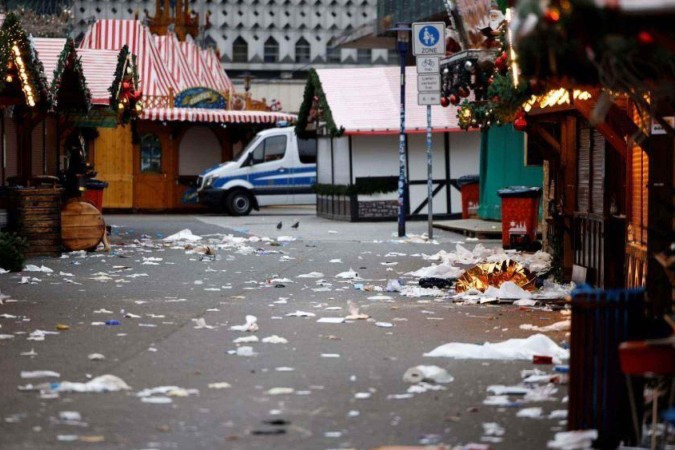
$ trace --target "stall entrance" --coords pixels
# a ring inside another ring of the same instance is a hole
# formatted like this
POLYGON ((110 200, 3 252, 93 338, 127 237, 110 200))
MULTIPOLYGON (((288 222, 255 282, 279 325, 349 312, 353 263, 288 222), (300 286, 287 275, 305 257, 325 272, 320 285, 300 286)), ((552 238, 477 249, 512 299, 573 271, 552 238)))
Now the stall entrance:
POLYGON ((165 209, 171 207, 170 194, 172 176, 168 176, 172 173, 172 160, 171 149, 168 137, 165 133, 146 132, 140 133, 139 140, 134 153, 134 184, 133 207, 140 209, 165 209))

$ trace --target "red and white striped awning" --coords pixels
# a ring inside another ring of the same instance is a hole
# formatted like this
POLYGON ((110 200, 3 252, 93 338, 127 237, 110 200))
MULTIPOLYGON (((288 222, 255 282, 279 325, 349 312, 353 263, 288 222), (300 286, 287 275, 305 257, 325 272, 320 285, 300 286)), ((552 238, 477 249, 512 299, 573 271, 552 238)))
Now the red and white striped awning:
POLYGON ((44 71, 49 87, 53 80, 59 57, 65 46, 66 42, 66 38, 33 38, 32 42, 38 58, 43 64, 44 71))
POLYGON ((187 61, 180 47, 180 43, 174 33, 170 33, 164 36, 154 36, 155 42, 161 57, 165 63, 179 90, 181 91, 191 87, 196 87, 201 85, 194 71, 187 61))
POLYGON ((297 119, 296 115, 278 112, 256 111, 242 111, 196 108, 146 108, 141 115, 141 120, 173 121, 184 122, 201 122, 231 124, 245 123, 256 124, 273 124, 280 121, 293 122, 297 119))
POLYGON ((81 59, 82 66, 86 82, 91 94, 93 105, 109 105, 110 101, 110 93, 109 89, 113 83, 118 60, 119 52, 114 50, 85 49, 79 48, 77 52, 81 59))
POLYGON ((185 41, 180 43, 181 48, 188 63, 194 72, 200 84, 198 86, 208 87, 218 91, 221 89, 215 89, 218 83, 202 57, 202 50, 194 41, 191 36, 187 35, 185 41))
POLYGON ((87 31, 81 44, 82 48, 115 50, 119 51, 124 45, 128 46, 131 53, 137 56, 137 63, 141 88, 144 95, 157 96, 169 96, 170 89, 177 93, 177 86, 159 53, 149 29, 137 20, 104 19, 96 21, 87 31))
POLYGON ((204 59, 208 69, 212 73, 217 85, 217 90, 222 91, 234 91, 234 88, 230 79, 224 70, 217 54, 215 50, 211 48, 202 50, 204 59))

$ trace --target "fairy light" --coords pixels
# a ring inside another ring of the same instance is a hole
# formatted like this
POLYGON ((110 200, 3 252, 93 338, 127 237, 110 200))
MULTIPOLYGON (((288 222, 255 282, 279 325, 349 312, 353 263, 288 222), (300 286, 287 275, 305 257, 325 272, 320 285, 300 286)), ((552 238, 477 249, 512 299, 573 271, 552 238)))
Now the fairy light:
MULTIPOLYGON (((27 104, 32 107, 36 106, 35 105, 35 99, 33 94, 33 90, 29 82, 28 74, 26 70, 25 63, 21 55, 21 51, 17 43, 14 43, 12 47, 12 51, 14 54, 14 61, 17 67, 18 74, 21 81, 21 86, 23 91, 26 98, 27 104)), ((12 78, 11 75, 8 75, 5 81, 12 82, 12 78)))
MULTIPOLYGON (((568 104, 570 104, 570 94, 569 90, 562 88, 552 90, 541 96, 533 96, 523 104, 523 110, 527 113, 535 106, 541 109, 568 104)), ((572 98, 576 100, 588 100, 592 98, 592 94, 586 91, 576 89, 572 91, 572 98)))
POLYGON ((511 65, 512 75, 514 87, 518 87, 519 77, 519 68, 517 60, 517 55, 513 46, 512 31, 510 25, 511 20, 512 16, 511 8, 506 8, 507 33, 507 37, 509 48, 509 53, 511 61, 511 65))

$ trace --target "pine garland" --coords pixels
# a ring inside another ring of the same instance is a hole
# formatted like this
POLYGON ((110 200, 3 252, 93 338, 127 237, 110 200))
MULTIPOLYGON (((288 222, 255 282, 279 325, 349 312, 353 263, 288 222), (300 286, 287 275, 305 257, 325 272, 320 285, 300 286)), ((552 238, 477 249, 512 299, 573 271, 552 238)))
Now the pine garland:
POLYGON ((307 136, 307 128, 311 111, 316 102, 321 110, 321 120, 325 122, 330 136, 335 137, 341 136, 344 132, 343 126, 338 128, 335 123, 318 75, 315 69, 310 69, 302 103, 300 109, 297 122, 295 128, 297 136, 307 136))
POLYGON ((82 66, 81 60, 77 55, 76 48, 73 40, 68 38, 58 60, 56 69, 54 71, 54 75, 51 88, 52 96, 54 100, 54 109, 59 109, 59 111, 66 111, 88 113, 91 108, 91 93, 87 85, 86 80, 82 66), (78 105, 71 105, 59 106, 59 96, 64 80, 64 75, 68 71, 72 73, 77 81, 77 86, 78 91, 81 95, 82 104, 78 105))
POLYGON ((22 27, 18 18, 14 13, 9 13, 6 17, 0 29, 0 46, 2 53, 0 57, 0 78, 2 81, 0 91, 5 89, 5 79, 8 69, 8 61, 13 60, 12 51, 12 46, 17 45, 25 66, 28 79, 28 83, 35 94, 35 102, 36 106, 44 109, 48 109, 52 102, 51 95, 45 75, 43 66, 41 62, 37 57, 36 53, 25 31, 22 27))
POLYGON ((115 70, 113 84, 108 89, 110 93, 110 108, 117 112, 117 101, 120 90, 121 84, 123 80, 125 67, 129 54, 129 49, 127 45, 124 45, 121 49, 118 55, 117 65, 115 70))

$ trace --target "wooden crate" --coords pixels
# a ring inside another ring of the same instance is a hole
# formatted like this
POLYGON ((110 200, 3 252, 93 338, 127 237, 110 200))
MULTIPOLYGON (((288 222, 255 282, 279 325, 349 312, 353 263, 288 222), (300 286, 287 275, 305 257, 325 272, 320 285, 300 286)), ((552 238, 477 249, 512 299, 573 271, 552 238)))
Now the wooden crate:
POLYGON ((9 229, 27 239, 29 247, 26 253, 26 257, 41 256, 59 256, 61 252, 61 217, 60 213, 62 189, 48 188, 19 188, 10 190, 9 203, 9 229))

